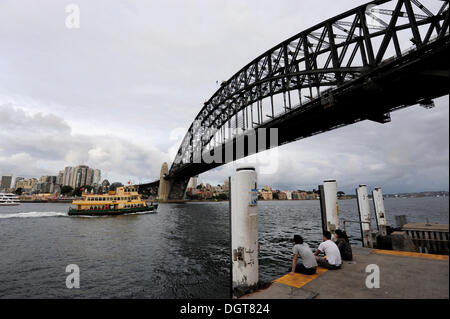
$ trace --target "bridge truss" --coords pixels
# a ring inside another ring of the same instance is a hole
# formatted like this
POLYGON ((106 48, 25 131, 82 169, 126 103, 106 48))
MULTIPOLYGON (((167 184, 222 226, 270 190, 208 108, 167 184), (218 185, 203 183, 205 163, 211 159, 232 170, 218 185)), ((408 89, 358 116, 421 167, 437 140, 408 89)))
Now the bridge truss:
POLYGON ((170 176, 175 176, 194 161, 195 150, 200 150, 200 153, 209 152, 247 132, 262 127, 288 113, 300 109, 307 108, 314 102, 320 99, 323 105, 333 104, 333 91, 341 87, 350 85, 365 74, 393 60, 398 59, 449 35, 449 2, 437 0, 378 0, 358 7, 301 32, 270 49, 246 65, 228 80, 223 82, 220 87, 204 105, 194 120, 183 140, 170 170, 170 176))

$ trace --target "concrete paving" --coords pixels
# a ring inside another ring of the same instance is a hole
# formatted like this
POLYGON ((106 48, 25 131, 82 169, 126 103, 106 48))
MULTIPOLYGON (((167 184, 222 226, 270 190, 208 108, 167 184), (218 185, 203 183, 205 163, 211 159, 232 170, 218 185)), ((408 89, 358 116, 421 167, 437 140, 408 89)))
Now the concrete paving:
POLYGON ((354 261, 350 262, 344 262, 342 269, 323 271, 312 279, 299 274, 292 276, 283 276, 266 289, 244 296, 245 299, 259 298, 264 299, 308 299, 313 298, 336 299, 353 299, 357 298, 370 299, 409 299, 413 298, 424 299, 449 299, 449 263, 448 256, 422 254, 391 251, 384 251, 360 248, 353 248, 354 261), (372 272, 366 272, 367 265, 377 265, 380 273, 380 288, 370 288, 366 287, 366 279, 372 272))

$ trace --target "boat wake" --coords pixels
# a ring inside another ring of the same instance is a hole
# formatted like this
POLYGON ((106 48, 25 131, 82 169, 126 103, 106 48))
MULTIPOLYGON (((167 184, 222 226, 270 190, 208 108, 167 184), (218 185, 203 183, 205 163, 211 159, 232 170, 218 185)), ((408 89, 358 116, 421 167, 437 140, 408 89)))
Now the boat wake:
POLYGON ((0 219, 15 218, 29 218, 50 217, 66 217, 69 215, 65 212, 24 212, 20 213, 14 213, 0 214, 0 219))
POLYGON ((151 212, 150 210, 148 211, 139 212, 127 214, 128 215, 141 215, 152 214, 156 214, 157 212, 156 210, 152 210, 151 212))

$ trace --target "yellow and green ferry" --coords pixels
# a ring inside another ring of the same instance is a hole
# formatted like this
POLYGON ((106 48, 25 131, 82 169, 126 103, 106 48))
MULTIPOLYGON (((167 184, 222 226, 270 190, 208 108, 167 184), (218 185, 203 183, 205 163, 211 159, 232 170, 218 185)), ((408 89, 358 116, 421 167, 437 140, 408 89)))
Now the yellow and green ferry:
POLYGON ((97 216, 112 215, 110 216, 142 212, 152 212, 156 211, 158 205, 156 204, 147 205, 146 201, 142 199, 142 197, 134 186, 129 186, 127 187, 118 187, 115 191, 111 191, 107 194, 83 194, 81 200, 75 200, 71 203, 77 207, 75 208, 70 208, 68 214, 71 216, 80 215, 97 216))

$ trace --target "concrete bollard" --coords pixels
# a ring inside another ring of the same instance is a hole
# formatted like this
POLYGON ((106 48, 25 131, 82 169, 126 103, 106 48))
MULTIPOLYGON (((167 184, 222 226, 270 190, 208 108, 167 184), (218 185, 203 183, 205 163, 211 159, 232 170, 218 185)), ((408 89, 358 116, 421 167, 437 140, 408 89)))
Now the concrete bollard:
POLYGON ((359 185, 356 191, 358 206, 361 231, 363 246, 368 248, 372 247, 372 239, 371 228, 370 221, 371 223, 370 212, 369 199, 368 194, 368 190, 366 185, 359 185))
POLYGON ((337 229, 339 229, 339 210, 337 196, 337 182, 334 180, 325 180, 323 185, 319 185, 320 196, 320 200, 322 219, 322 226, 324 232, 326 230, 332 233, 337 229))
POLYGON ((376 187, 372 192, 373 196, 373 200, 376 218, 377 224, 378 229, 381 236, 387 236, 387 232, 386 225, 387 227, 385 212, 384 202, 381 188, 376 187))
POLYGON ((230 205, 231 209, 231 232, 232 276, 233 296, 237 296, 257 286, 259 278, 258 267, 258 234, 257 187, 257 174, 253 167, 237 168, 235 175, 231 177, 230 187, 231 187, 230 205))
POLYGON ((395 217, 396 223, 396 227, 398 228, 402 228, 404 225, 408 223, 407 220, 407 216, 405 215, 398 215, 396 216, 395 217))

